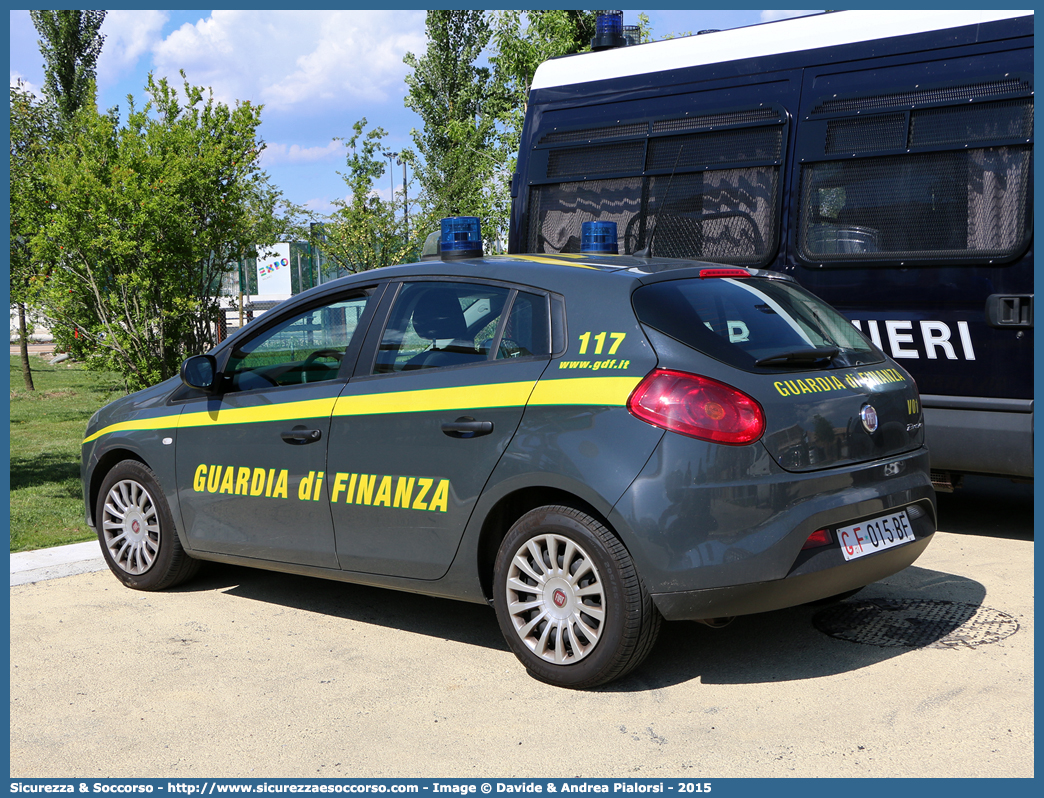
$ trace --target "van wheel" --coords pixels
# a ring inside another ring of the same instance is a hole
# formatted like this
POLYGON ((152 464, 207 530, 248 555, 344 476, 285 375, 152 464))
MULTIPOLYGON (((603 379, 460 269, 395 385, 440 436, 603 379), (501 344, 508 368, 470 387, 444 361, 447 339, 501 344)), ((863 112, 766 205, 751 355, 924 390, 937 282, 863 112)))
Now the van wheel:
POLYGON ((546 506, 528 512, 513 525, 499 548, 494 571, 494 600, 498 621, 508 645, 535 678, 554 685, 578 689, 599 686, 626 675, 643 661, 655 643, 661 620, 623 544, 601 522, 582 512, 566 506, 546 506))
POLYGON ((104 558, 111 571, 126 587, 149 591, 167 588, 189 579, 199 569, 199 561, 190 558, 183 549, 177 536, 172 516, 154 473, 142 463, 128 459, 116 465, 107 475, 101 486, 95 520, 104 558))

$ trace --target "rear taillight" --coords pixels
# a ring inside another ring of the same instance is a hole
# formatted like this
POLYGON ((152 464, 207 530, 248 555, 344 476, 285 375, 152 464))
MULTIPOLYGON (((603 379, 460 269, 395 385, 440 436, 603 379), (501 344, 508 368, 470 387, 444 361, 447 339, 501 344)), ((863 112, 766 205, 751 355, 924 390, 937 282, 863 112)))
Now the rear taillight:
POLYGON ((759 439, 765 428, 764 412, 754 399, 730 386, 703 376, 670 370, 656 369, 649 374, 632 393, 628 401, 628 408, 632 414, 649 423, 666 429, 703 440, 732 445, 748 444, 759 439))
POLYGON ((828 545, 834 541, 828 529, 819 529, 812 533, 803 545, 801 550, 805 550, 828 545))

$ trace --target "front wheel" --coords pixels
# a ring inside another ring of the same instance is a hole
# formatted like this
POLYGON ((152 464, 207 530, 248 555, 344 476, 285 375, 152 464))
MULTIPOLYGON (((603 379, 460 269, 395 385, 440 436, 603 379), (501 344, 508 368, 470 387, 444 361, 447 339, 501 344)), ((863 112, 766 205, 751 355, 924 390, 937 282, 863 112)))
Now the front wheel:
POLYGON ((171 513, 155 476, 142 462, 127 460, 116 465, 106 476, 101 486, 95 520, 104 558, 111 571, 126 587, 151 591, 173 586, 190 578, 198 570, 199 562, 186 554, 178 539, 171 513))
POLYGON ((494 602, 500 627, 510 648, 534 677, 553 685, 574 688, 595 687, 626 675, 643 661, 655 643, 661 620, 623 544, 600 522, 579 510, 563 506, 546 506, 529 511, 511 527, 497 554, 494 577, 494 602))

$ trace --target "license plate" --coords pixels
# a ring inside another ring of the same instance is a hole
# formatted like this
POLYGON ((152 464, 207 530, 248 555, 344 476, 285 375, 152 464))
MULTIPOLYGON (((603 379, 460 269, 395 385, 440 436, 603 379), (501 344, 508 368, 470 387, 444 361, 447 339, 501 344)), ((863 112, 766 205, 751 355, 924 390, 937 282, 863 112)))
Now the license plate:
POLYGON ((904 510, 838 529, 837 534, 845 560, 849 561, 907 543, 914 539, 914 534, 909 520, 904 510))

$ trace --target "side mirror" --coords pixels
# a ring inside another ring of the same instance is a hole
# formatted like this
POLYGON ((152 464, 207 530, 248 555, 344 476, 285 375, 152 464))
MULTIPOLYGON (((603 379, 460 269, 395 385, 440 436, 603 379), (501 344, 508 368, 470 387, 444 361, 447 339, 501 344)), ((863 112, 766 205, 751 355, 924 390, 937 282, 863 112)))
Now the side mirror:
POLYGON ((180 371, 180 377, 183 383, 190 387, 209 392, 214 390, 217 372, 216 359, 210 355, 200 355, 189 358, 183 362, 180 371))

